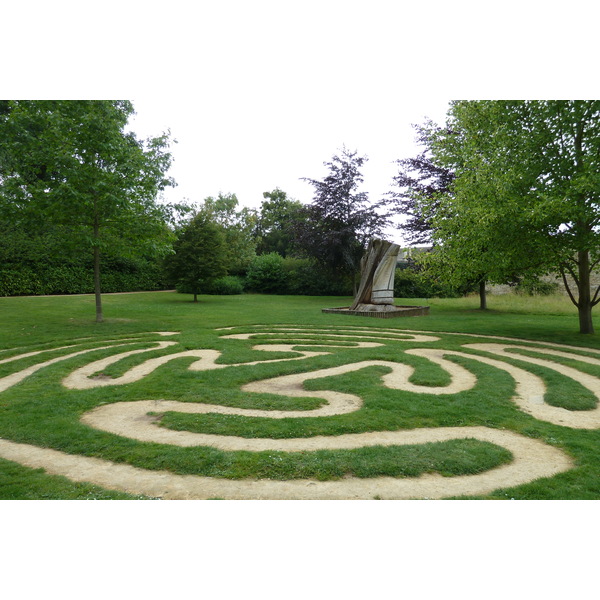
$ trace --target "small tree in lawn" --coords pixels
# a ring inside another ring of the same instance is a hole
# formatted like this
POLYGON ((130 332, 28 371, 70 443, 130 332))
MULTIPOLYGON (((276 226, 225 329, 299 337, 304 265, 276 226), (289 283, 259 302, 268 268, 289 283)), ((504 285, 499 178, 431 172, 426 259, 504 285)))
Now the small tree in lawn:
POLYGON ((186 290, 190 290, 194 297, 193 301, 197 302, 197 296, 215 280, 227 274, 227 252, 224 235, 221 228, 209 219, 205 213, 199 213, 194 217, 180 230, 179 235, 173 246, 174 254, 167 257, 165 264, 167 273, 172 281, 186 290))
POLYGON ((76 244, 80 252, 90 252, 93 256, 97 322, 103 321, 101 294, 101 255, 106 249, 117 250, 126 255, 134 251, 161 254, 167 252, 172 241, 172 232, 166 225, 171 208, 157 202, 158 194, 175 182, 166 176, 171 160, 168 134, 142 142, 125 129, 129 118, 135 111, 129 101, 85 101, 12 101, 0 103, 0 211, 2 218, 22 225, 44 222, 69 229, 69 237, 64 243, 76 244))

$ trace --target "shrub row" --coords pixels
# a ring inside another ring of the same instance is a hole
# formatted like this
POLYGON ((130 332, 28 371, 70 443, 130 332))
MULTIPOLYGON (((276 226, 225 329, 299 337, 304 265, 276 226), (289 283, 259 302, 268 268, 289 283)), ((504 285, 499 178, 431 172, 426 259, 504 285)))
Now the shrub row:
POLYGON ((527 279, 524 279, 517 284, 515 288, 515 293, 522 295, 526 295, 530 296, 539 295, 545 296, 557 293, 559 289, 559 285, 557 282, 545 281, 541 279, 531 278, 527 279))
MULTIPOLYGON (((68 266, 51 266, 44 269, 27 267, 23 267, 19 269, 6 269, 0 268, 0 296, 40 295, 94 293, 93 270, 83 267, 70 265, 68 266)), ((159 268, 149 265, 131 272, 123 272, 107 270, 101 274, 102 291, 106 293, 114 292, 145 291, 164 289, 164 284, 159 268)))
MULTIPOLYGON (((347 279, 337 278, 326 272, 313 261, 306 259, 283 258, 275 252, 256 257, 248 271, 244 288, 249 291, 271 294, 324 295, 334 295, 352 296, 352 282, 347 279)), ((460 297, 466 291, 457 289, 445 283, 429 278, 425 272, 412 269, 399 269, 395 273, 394 296, 400 298, 460 297)))
MULTIPOLYGON (((331 275, 310 259, 284 258, 275 252, 255 257, 245 277, 229 276, 218 279, 207 286, 203 293, 221 295, 240 294, 246 291, 266 294, 348 296, 352 296, 352 281, 331 275)), ((0 296, 94 293, 93 270, 86 266, 62 265, 43 267, 0 268, 0 296)), ((150 263, 132 264, 107 264, 101 275, 103 292, 153 291, 166 288, 167 284, 159 267, 150 263)), ((424 273, 408 269, 397 269, 395 276, 395 298, 455 297, 462 295, 459 291, 441 283, 428 279, 424 273)), ((190 292, 178 286, 178 291, 185 293, 190 292)))
MULTIPOLYGON (((201 293, 221 295, 240 294, 244 292, 285 295, 352 295, 351 283, 340 278, 336 278, 324 272, 319 266, 309 259, 284 258, 275 252, 255 257, 244 276, 227 276, 214 281, 201 288, 201 293)), ((182 284, 176 284, 177 291, 181 293, 192 293, 190 288, 182 284)))
MULTIPOLYGON (((219 279, 206 286, 202 293, 223 295, 247 292, 287 295, 334 296, 353 296, 352 282, 325 272, 320 266, 310 259, 284 258, 275 252, 255 257, 245 276, 230 276, 219 279)), ((458 290, 448 285, 428 278, 425 272, 408 269, 397 269, 395 275, 395 298, 406 298, 457 297, 463 294, 465 290, 458 290)), ((182 293, 192 293, 183 286, 177 286, 177 290, 182 293)))
POLYGON ((247 291, 262 293, 317 296, 322 295, 332 296, 341 295, 352 295, 352 283, 343 277, 338 277, 326 272, 316 263, 310 259, 284 258, 275 252, 258 256, 252 262, 247 273, 245 287, 247 291))

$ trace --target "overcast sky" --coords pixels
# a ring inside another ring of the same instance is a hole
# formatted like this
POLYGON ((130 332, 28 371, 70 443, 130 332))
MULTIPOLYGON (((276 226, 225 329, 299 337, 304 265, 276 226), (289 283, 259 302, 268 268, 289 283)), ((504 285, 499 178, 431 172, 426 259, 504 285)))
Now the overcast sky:
POLYGON ((169 129, 177 143, 171 148, 174 159, 171 173, 179 185, 166 193, 173 200, 186 198, 195 203, 218 193, 235 193, 242 205, 258 207, 263 199, 263 192, 279 187, 290 196, 304 203, 311 201, 314 189, 303 177, 321 179, 329 170, 322 164, 345 147, 369 158, 363 168, 364 184, 362 188, 375 201, 390 188, 393 176, 397 171, 396 160, 416 155, 420 149, 414 142, 412 123, 423 123, 426 117, 442 122, 449 102, 440 98, 422 99, 393 95, 389 98, 370 97, 347 98, 348 89, 323 87, 323 95, 312 99, 310 89, 293 95, 276 94, 270 99, 257 87, 250 86, 236 94, 235 102, 223 101, 218 96, 184 98, 172 105, 146 98, 133 100, 137 115, 130 125, 140 136, 155 135, 169 129))

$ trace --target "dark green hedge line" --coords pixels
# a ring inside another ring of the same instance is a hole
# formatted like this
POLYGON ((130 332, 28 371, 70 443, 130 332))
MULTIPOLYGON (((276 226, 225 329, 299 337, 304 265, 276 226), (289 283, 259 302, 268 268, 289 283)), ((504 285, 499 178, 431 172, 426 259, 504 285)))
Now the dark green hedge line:
MULTIPOLYGON (((279 295, 300 295, 317 296, 321 295, 342 296, 352 295, 352 282, 326 272, 311 259, 284 258, 275 252, 255 257, 245 274, 223 277, 212 282, 208 282, 200 288, 200 293, 222 295, 240 294, 246 292, 279 295)), ((190 287, 180 283, 174 283, 178 292, 187 294, 192 293, 190 287)))
MULTIPOLYGON (((42 295, 94 293, 93 271, 84 267, 72 266, 53 266, 44 269, 25 267, 18 269, 8 269, 0 267, 0 296, 42 295)), ((102 273, 101 278, 102 291, 106 293, 114 292, 147 291, 166 289, 160 270, 156 267, 149 266, 134 272, 125 272, 107 271, 102 273)))
MULTIPOLYGON (((326 272, 311 259, 284 258, 275 253, 255 257, 245 277, 229 276, 210 282, 201 293, 222 295, 249 292, 286 295, 331 296, 351 296, 353 292, 351 281, 326 272)), ((0 267, 0 296, 71 294, 94 293, 93 270, 88 266, 64 265, 43 267, 37 265, 17 267, 0 267)), ((113 263, 102 271, 101 285, 103 293, 159 290, 171 287, 163 274, 159 265, 148 263, 113 263)), ((458 297, 464 292, 427 278, 425 274, 411 269, 397 269, 395 277, 395 298, 458 297)), ((178 285, 178 292, 190 293, 178 285)))

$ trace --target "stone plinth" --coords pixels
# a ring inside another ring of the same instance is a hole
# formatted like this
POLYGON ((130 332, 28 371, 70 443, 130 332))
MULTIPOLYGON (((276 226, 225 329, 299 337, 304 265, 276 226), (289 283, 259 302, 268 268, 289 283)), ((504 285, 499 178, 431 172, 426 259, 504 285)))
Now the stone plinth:
POLYGON ((322 313, 348 314, 346 315, 373 317, 378 318, 391 318, 417 316, 425 316, 429 314, 429 306, 403 306, 381 305, 370 305, 362 304, 359 309, 351 309, 350 307, 330 308, 322 309, 322 313))

